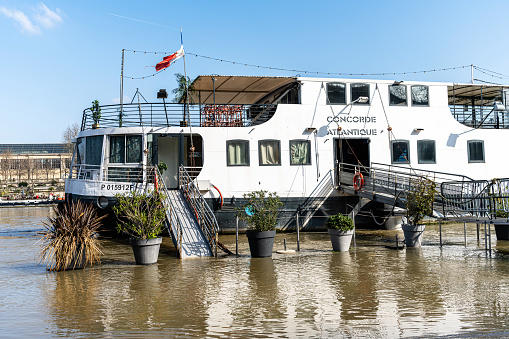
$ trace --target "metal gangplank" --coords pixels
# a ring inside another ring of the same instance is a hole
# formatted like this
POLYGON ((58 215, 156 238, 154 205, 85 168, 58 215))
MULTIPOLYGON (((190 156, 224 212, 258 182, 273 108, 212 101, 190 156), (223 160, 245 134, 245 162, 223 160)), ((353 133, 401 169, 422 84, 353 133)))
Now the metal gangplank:
POLYGON ((180 258, 201 257, 206 257, 217 256, 217 238, 218 226, 214 216, 192 180, 182 166, 179 170, 180 184, 180 190, 168 190, 157 169, 157 177, 158 189, 164 196, 164 201, 167 213, 166 224, 168 230, 176 247, 178 254, 180 258), (201 208, 196 208, 199 204, 201 208))
MULTIPOLYGON (((411 168, 402 166, 377 163, 373 163, 368 167, 344 163, 338 163, 337 180, 337 187, 344 192, 374 201, 405 209, 406 196, 412 187, 412 182, 419 179, 426 178, 436 183, 436 194, 433 208, 435 217, 445 217, 449 212, 446 208, 444 196, 440 190, 446 182, 466 183, 470 183, 474 180, 466 176, 441 172, 436 172, 411 168), (360 190, 355 189, 353 180, 356 173, 362 173, 365 182, 360 190)), ((459 209, 455 215, 454 216, 461 214, 459 209)))

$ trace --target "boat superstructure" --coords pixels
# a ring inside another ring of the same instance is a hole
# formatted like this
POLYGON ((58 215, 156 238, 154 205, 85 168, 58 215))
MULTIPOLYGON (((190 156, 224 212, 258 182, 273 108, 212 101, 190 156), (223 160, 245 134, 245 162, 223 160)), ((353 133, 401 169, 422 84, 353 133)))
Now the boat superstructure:
MULTIPOLYGON (((340 212, 347 214, 360 198, 355 193, 339 189, 341 174, 359 171, 369 176, 370 169, 377 167, 390 171, 421 170, 430 173, 451 173, 450 178, 488 179, 507 176, 508 161, 502 151, 509 138, 509 119, 506 86, 425 82, 292 77, 213 76, 200 76, 194 81, 189 103, 143 102, 102 106, 99 126, 93 126, 92 110, 84 110, 81 131, 75 141, 76 148, 70 173, 66 181, 66 196, 87 201, 107 211, 115 201, 115 194, 127 192, 141 186, 154 187, 154 170, 162 163, 168 168, 160 175, 168 190, 182 190, 182 172, 187 173, 217 220, 219 231, 235 230, 235 207, 240 205, 245 193, 258 190, 276 192, 285 203, 279 227, 289 227, 293 212, 304 207, 313 211, 306 214, 305 227, 312 230, 323 229, 326 216, 340 212)), ((383 202, 369 208, 384 210, 383 202)))

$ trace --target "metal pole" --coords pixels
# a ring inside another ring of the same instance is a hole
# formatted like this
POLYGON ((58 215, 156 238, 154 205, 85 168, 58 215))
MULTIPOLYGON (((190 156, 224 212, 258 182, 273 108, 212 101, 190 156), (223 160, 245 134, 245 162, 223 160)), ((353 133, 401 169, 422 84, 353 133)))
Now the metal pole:
POLYGON ((440 242, 440 246, 441 248, 443 244, 442 243, 442 229, 441 220, 439 220, 439 236, 440 242))
POLYGON ((476 223, 477 235, 477 241, 479 244, 480 238, 480 233, 479 235, 480 230, 480 226, 479 223, 476 223))
POLYGON ((238 237, 239 221, 238 216, 236 216, 236 256, 238 256, 238 237))
POLYGON ((300 206, 297 210, 296 221, 297 240, 297 251, 300 251, 300 225, 299 220, 300 210, 300 206))
POLYGON ((120 92, 120 113, 122 116, 123 110, 123 81, 124 63, 124 49, 122 49, 122 54, 121 67, 120 92))
POLYGON ((485 234, 484 238, 485 242, 485 252, 487 256, 487 236, 486 221, 484 221, 484 230, 485 234))
POLYGON ((474 66, 475 65, 471 64, 471 84, 474 84, 474 75, 473 77, 474 66))
POLYGON ((399 249, 399 245, 398 234, 396 234, 396 249, 400 250, 399 249))
POLYGON ((467 247, 467 241, 466 226, 466 222, 464 222, 464 246, 467 247))
POLYGON ((353 245, 356 249, 356 232, 355 215, 355 209, 354 207, 352 218, 354 227, 353 240, 353 245))
POLYGON ((488 231, 489 243, 488 241, 489 247, 489 252, 490 258, 492 254, 491 241, 491 226, 492 220, 490 220, 490 223, 488 225, 488 231))

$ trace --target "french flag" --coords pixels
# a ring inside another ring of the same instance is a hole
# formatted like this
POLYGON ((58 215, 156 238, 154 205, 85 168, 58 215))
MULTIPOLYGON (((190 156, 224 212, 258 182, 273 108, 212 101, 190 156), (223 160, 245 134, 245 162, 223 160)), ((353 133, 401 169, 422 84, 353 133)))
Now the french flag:
POLYGON ((184 53, 183 45, 181 45, 181 48, 176 52, 163 58, 164 59, 155 66, 157 72, 164 69, 168 67, 175 61, 181 57, 184 56, 185 52, 184 53))

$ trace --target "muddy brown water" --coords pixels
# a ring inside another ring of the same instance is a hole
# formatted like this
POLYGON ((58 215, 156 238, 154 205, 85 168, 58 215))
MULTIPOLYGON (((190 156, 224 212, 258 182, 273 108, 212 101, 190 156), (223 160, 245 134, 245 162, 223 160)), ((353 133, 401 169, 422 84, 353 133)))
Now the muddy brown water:
MULTIPOLYGON (((287 255, 274 253, 272 258, 250 259, 247 241, 244 235, 240 236, 239 257, 228 257, 180 260, 175 257, 170 238, 164 237, 158 264, 149 266, 136 266, 130 248, 126 242, 103 240, 104 254, 102 265, 81 270, 54 273, 46 272, 44 265, 37 265, 37 254, 40 249, 37 232, 42 230, 42 220, 52 213, 49 207, 0 208, 0 337, 144 337, 206 337, 215 338, 238 337, 320 338, 327 337, 393 337, 476 336, 507 337, 509 316, 509 242, 497 241, 493 231, 491 259, 484 251, 484 237, 477 241, 475 225, 467 224, 467 247, 464 246, 463 224, 443 225, 443 248, 439 246, 438 226, 427 226, 423 248, 396 250, 388 248, 398 231, 357 231, 357 246, 348 253, 333 253, 327 233, 301 233, 301 252, 287 255)), ((282 249, 285 237, 289 249, 296 249, 296 234, 277 234, 274 250, 282 249)), ((220 236, 222 242, 235 252, 235 235, 220 236)))

